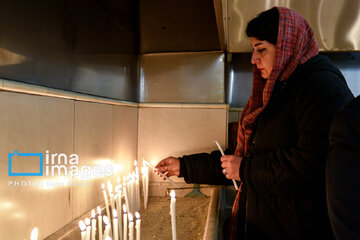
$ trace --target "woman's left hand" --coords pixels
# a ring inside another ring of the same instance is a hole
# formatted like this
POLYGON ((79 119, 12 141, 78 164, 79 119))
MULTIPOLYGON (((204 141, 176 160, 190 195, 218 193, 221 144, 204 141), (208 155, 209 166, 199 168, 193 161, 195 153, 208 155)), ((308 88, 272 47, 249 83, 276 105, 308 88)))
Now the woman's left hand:
POLYGON ((240 181, 240 177, 239 172, 241 162, 243 158, 243 157, 236 156, 234 155, 225 155, 221 157, 221 161, 222 163, 221 165, 223 169, 223 173, 225 174, 227 179, 232 179, 240 181))

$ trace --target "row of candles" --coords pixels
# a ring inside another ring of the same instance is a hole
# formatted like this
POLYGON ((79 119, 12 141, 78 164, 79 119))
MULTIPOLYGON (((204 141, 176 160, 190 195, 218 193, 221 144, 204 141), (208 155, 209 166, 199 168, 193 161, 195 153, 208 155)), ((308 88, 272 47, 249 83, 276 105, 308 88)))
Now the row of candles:
MULTIPOLYGON (((134 161, 135 171, 123 178, 123 185, 120 184, 120 179, 117 179, 117 184, 114 189, 110 181, 107 182, 107 192, 105 188, 105 184, 101 184, 104 198, 106 215, 102 216, 102 211, 98 205, 97 209, 98 216, 96 220, 95 210, 91 210, 91 220, 88 218, 79 221, 79 227, 81 231, 81 240, 95 240, 97 235, 99 240, 134 240, 134 225, 133 212, 135 215, 136 240, 140 240, 141 221, 139 212, 140 208, 140 198, 139 173, 136 160, 134 161), (122 206, 123 213, 121 216, 121 207, 122 206), (124 204, 122 204, 122 200, 124 197, 124 204), (108 194, 110 198, 110 202, 109 204, 108 194), (103 222, 105 227, 103 232, 103 222)), ((149 183, 148 172, 148 166, 155 170, 157 170, 150 164, 143 159, 142 176, 142 184, 144 200, 144 208, 147 209, 149 183)), ((170 209, 172 232, 172 239, 176 240, 176 202, 175 193, 173 189, 170 194, 171 198, 170 209)), ((38 233, 38 229, 34 228, 31 234, 31 240, 37 240, 38 233)))

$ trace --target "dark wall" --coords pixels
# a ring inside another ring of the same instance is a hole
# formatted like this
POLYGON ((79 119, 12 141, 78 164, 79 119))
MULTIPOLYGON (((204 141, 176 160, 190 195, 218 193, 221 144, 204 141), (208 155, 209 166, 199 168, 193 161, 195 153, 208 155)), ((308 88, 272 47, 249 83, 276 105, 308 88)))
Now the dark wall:
POLYGON ((55 88, 128 101, 138 101, 137 57, 138 51, 138 1, 129 0, 12 0, 0 1, 0 78, 30 83, 55 88))

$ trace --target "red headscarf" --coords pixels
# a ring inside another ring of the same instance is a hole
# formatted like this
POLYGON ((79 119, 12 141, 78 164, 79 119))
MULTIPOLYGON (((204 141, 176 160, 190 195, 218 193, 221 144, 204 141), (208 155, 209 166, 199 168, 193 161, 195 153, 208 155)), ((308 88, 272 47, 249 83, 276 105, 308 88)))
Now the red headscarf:
MULTIPOLYGON (((276 81, 287 81, 293 72, 297 67, 318 54, 318 45, 313 30, 305 19, 295 11, 284 7, 277 7, 279 14, 279 24, 274 65, 269 79, 265 80, 261 77, 261 72, 254 65, 253 74, 253 83, 252 94, 240 117, 235 155, 240 156, 245 156, 248 152, 250 143, 249 140, 253 131, 253 125, 256 119, 265 108, 269 101, 276 81)), ((239 209, 238 203, 240 191, 239 190, 233 206, 232 217, 232 223, 231 238, 236 239, 237 214, 239 209)))

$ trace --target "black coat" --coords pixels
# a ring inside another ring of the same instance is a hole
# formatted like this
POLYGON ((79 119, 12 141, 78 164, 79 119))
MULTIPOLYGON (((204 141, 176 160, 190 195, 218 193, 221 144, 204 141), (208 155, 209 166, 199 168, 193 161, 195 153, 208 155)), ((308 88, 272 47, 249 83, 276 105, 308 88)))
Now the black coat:
MULTIPOLYGON (((299 66, 285 83, 278 82, 275 86, 270 102, 258 118, 253 130, 253 141, 248 155, 244 157, 240 169, 240 177, 244 184, 242 189, 240 203, 243 208, 239 210, 240 216, 238 229, 244 239, 332 239, 332 234, 327 213, 325 191, 325 163, 328 146, 328 133, 331 120, 339 109, 353 98, 340 71, 324 56, 318 55, 299 66)), ((188 182, 215 184, 231 184, 225 178, 221 171, 219 153, 214 152, 210 154, 200 154, 185 156, 180 159, 180 174, 188 182)))
POLYGON ((345 106, 335 117, 331 125, 330 132, 330 147, 327 160, 326 169, 326 187, 330 221, 335 235, 337 239, 360 239, 360 95, 358 97, 345 106))

